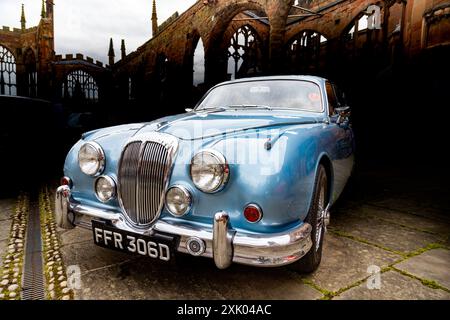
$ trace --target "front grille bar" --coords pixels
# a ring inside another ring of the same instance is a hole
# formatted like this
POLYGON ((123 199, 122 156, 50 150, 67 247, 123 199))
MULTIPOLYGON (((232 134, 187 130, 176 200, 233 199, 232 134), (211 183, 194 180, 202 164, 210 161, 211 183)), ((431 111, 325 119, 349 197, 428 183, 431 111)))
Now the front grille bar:
POLYGON ((128 142, 123 151, 119 166, 118 182, 119 188, 119 200, 126 217, 133 225, 142 227, 151 224, 158 218, 163 206, 165 190, 166 190, 174 157, 178 147, 178 140, 174 137, 170 135, 153 132, 153 133, 138 137, 128 142))

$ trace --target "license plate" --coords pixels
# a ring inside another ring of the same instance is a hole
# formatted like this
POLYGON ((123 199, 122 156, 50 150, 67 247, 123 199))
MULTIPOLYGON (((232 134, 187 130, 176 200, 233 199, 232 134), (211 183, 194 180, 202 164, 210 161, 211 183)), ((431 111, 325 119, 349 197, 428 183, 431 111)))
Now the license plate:
POLYGON ((95 244, 102 247, 120 251, 144 256, 165 261, 169 261, 170 260, 175 247, 176 239, 171 236, 158 234, 154 236, 150 236, 142 235, 118 229, 108 226, 101 222, 96 221, 92 221, 92 226, 94 241, 95 244))

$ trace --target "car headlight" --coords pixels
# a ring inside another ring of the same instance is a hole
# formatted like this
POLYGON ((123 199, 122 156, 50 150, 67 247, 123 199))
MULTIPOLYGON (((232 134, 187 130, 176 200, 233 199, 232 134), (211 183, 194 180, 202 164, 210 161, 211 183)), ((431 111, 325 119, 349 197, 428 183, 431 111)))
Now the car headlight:
POLYGON ((177 216, 181 216, 187 213, 191 206, 192 202, 192 198, 190 193, 185 187, 179 186, 173 186, 167 191, 166 196, 166 206, 168 210, 172 215, 177 216))
POLYGON ((97 143, 93 142, 88 142, 81 146, 78 155, 78 160, 81 171, 86 174, 92 176, 96 176, 100 175, 103 171, 105 166, 105 157, 103 149, 97 143))
POLYGON ((228 180, 229 176, 229 168, 225 158, 221 153, 213 150, 209 150, 205 151, 198 152, 193 158, 192 157, 190 170, 191 178, 195 186, 200 190, 207 193, 214 193, 219 191, 224 187, 228 180))
POLYGON ((102 176, 98 178, 97 179, 95 183, 95 190, 97 198, 102 202, 106 202, 110 200, 116 196, 116 184, 112 178, 107 176, 102 176))

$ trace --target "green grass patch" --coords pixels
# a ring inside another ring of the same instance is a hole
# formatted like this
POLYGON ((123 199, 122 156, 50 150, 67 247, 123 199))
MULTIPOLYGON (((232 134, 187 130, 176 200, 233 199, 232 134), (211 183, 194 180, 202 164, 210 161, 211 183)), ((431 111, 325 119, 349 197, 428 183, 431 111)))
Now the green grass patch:
POLYGON ((421 278, 403 270, 401 270, 395 267, 392 267, 392 271, 393 270, 403 275, 419 281, 425 286, 426 286, 432 289, 439 289, 447 292, 450 293, 450 289, 446 288, 439 284, 435 281, 422 278, 421 278))

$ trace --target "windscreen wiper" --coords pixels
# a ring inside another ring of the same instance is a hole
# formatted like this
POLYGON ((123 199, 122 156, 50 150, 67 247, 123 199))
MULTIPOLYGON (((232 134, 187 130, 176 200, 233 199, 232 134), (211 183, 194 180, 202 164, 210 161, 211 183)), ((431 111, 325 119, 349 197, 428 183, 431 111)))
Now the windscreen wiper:
POLYGON ((193 111, 199 113, 202 112, 208 113, 219 112, 225 111, 228 109, 225 107, 207 107, 209 108, 204 108, 199 110, 195 110, 193 111))
POLYGON ((269 110, 273 110, 270 106, 264 105, 255 105, 247 104, 243 104, 241 105, 232 105, 228 106, 228 108, 233 109, 238 109, 253 108, 269 110))

